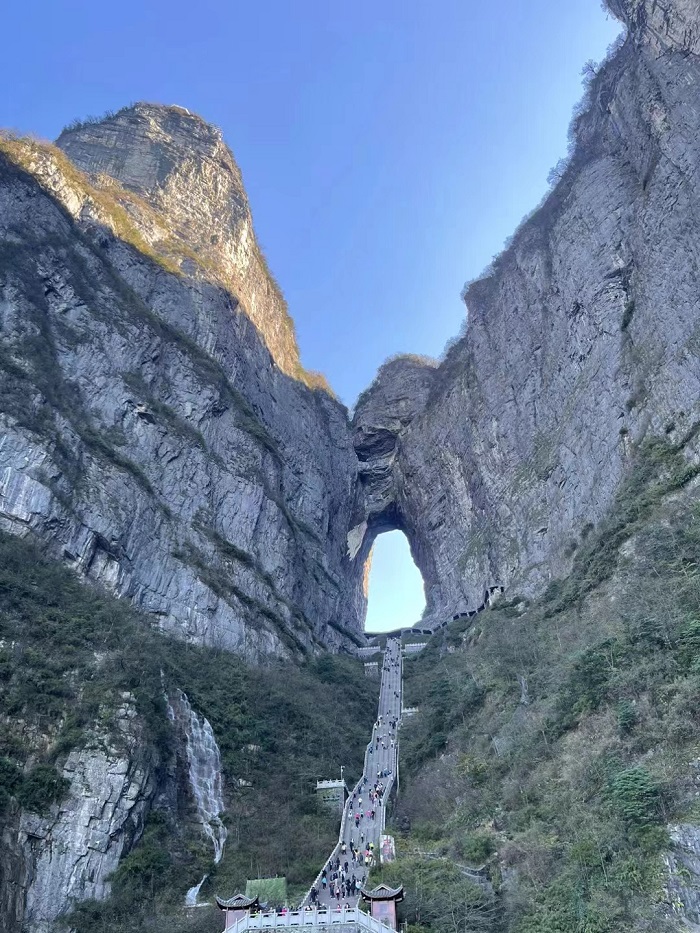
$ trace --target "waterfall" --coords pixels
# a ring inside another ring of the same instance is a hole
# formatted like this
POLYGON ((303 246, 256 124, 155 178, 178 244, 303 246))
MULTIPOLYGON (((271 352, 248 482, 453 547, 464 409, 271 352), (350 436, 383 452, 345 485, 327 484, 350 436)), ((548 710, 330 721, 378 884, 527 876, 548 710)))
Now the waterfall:
POLYGON ((188 889, 185 899, 185 906, 192 907, 198 906, 198 897, 201 888, 209 875, 205 874, 198 884, 188 889))
MULTIPOLYGON (((227 831, 220 818, 224 810, 220 751, 210 724, 206 718, 197 716, 184 692, 176 688, 168 695, 168 712, 170 719, 182 729, 185 739, 189 781, 201 825, 206 836, 211 840, 214 850, 214 860, 217 864, 222 857, 227 831)), ((203 880, 189 891, 187 897, 193 894, 195 901, 203 880)))

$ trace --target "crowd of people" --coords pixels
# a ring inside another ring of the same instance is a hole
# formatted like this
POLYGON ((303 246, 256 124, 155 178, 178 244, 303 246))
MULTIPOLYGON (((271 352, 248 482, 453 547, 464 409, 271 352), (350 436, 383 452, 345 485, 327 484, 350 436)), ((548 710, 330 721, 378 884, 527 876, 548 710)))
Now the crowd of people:
POLYGON ((383 664, 378 714, 367 749, 364 773, 345 805, 344 831, 340 843, 309 893, 307 907, 355 907, 362 886, 366 883, 369 872, 379 860, 379 845, 384 823, 383 812, 395 772, 398 741, 397 733, 401 706, 400 682, 401 676, 400 641, 391 639, 388 643, 383 664))

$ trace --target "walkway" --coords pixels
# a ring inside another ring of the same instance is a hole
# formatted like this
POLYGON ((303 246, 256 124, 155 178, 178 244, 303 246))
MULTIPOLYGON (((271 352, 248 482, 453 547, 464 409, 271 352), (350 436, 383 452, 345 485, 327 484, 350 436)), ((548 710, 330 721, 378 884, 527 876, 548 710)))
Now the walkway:
POLYGON ((274 912, 256 914, 252 916, 247 914, 237 922, 231 925, 225 933, 246 933, 250 930, 267 929, 280 929, 292 927, 305 927, 310 932, 321 928, 334 927, 335 933, 389 933, 395 933, 390 927, 364 913, 357 907, 339 909, 310 909, 289 911, 285 914, 274 912))
MULTIPOLYGON (((324 866, 328 881, 325 891, 322 885, 322 870, 315 880, 314 885, 318 891, 317 906, 337 908, 338 903, 354 908, 357 904, 360 896, 330 897, 331 879, 335 870, 332 866, 340 859, 340 871, 348 862, 347 879, 355 877, 358 887, 366 882, 367 868, 361 863, 353 864, 351 843, 362 852, 372 844, 375 860, 379 861, 380 837, 385 828, 386 807, 398 770, 398 737, 402 700, 402 662, 400 638, 390 638, 387 642, 382 669, 378 714, 365 755, 363 775, 353 789, 344 809, 338 843, 324 866), (381 801, 370 803, 369 791, 378 781, 385 785, 381 801), (371 809, 375 809, 375 818, 371 818, 371 809), (344 844, 347 852, 341 852, 344 844)), ((308 893, 301 906, 311 904, 308 893)))

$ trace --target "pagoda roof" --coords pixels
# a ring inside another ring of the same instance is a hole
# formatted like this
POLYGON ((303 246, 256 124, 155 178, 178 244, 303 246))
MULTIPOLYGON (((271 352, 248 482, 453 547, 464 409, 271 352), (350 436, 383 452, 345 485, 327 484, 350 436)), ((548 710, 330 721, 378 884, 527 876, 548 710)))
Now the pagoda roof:
POLYGON ((393 888, 384 883, 381 883, 371 890, 361 889, 361 895, 366 900, 394 900, 401 901, 404 897, 404 889, 402 885, 397 888, 393 888))
POLYGON ((258 906, 258 895, 251 899, 243 894, 239 893, 226 900, 216 896, 216 900, 217 906, 221 909, 249 909, 258 906))

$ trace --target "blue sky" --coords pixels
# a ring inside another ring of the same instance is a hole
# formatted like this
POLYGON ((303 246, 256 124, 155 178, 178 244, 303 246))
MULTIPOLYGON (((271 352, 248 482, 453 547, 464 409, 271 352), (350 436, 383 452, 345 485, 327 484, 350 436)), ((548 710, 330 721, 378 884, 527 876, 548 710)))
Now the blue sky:
MULTIPOLYGON (((600 60, 620 29, 593 0, 502 0, 497 5, 474 0, 204 0, 122 0, 118 5, 81 0, 27 0, 3 10, 4 47, 0 63, 0 125, 52 138, 73 118, 98 113, 141 99, 183 105, 219 125, 241 166, 259 238, 295 318, 304 364, 325 372, 339 396, 350 406, 386 357, 400 351, 437 355, 465 318, 459 295, 465 281, 479 274, 522 218, 544 194, 548 170, 565 151, 570 112, 582 93, 580 73, 585 60, 600 60)), ((417 616, 419 597, 395 534, 378 538, 372 576, 369 626, 393 627, 417 616)))

